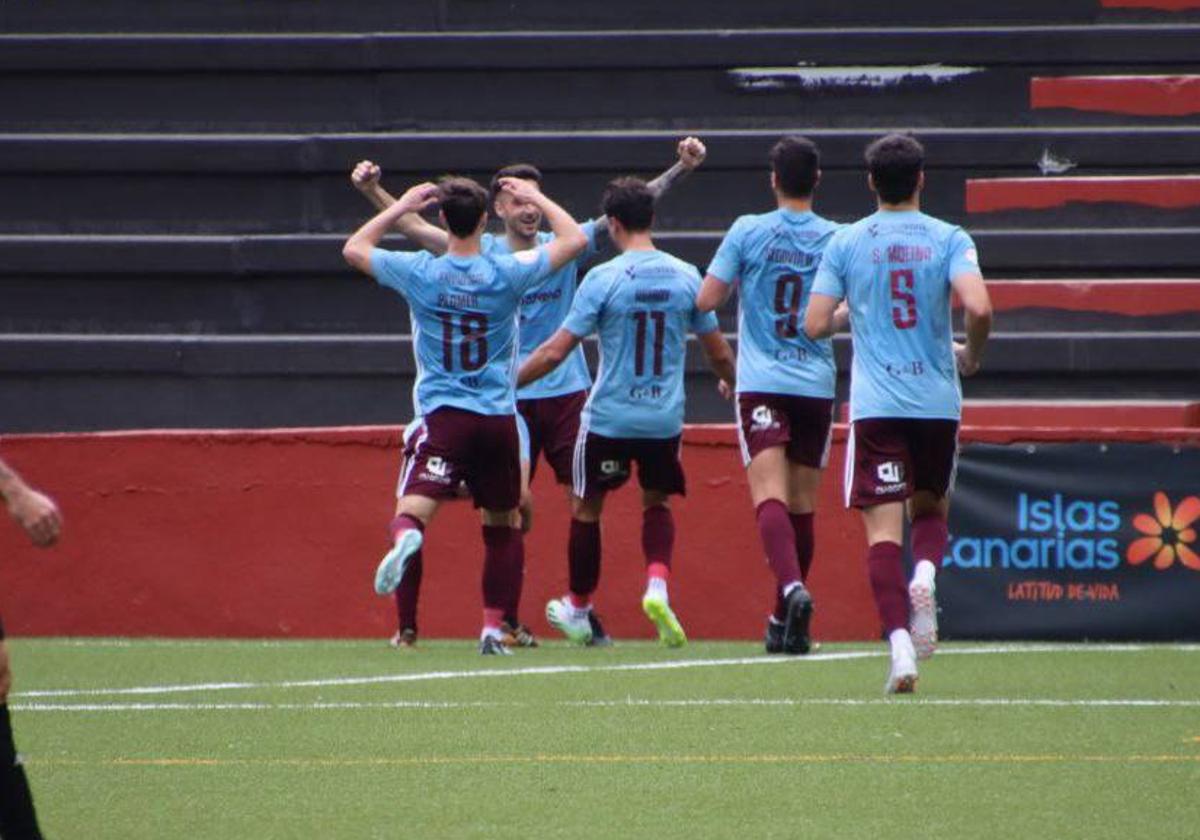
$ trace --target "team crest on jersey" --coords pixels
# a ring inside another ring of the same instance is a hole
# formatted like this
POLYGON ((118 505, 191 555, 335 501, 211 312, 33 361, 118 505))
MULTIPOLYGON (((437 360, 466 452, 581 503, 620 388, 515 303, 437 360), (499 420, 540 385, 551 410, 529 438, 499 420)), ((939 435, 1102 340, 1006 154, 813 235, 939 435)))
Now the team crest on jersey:
POLYGON ((765 405, 755 406, 751 413, 752 431, 763 431, 772 428, 777 425, 774 416, 773 412, 769 406, 765 405))

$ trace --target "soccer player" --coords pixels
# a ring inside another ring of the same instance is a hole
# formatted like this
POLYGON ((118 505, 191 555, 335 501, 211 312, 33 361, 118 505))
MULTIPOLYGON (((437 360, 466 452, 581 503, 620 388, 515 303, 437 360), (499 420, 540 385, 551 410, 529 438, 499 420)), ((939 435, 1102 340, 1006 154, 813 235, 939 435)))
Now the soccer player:
POLYGON ((499 186, 542 209, 556 236, 544 246, 514 255, 481 255, 480 242, 487 220, 488 192, 469 178, 447 178, 439 185, 419 184, 360 228, 346 243, 342 252, 350 264, 407 299, 414 324, 414 347, 419 369, 415 392, 416 410, 425 422, 404 475, 399 513, 392 522, 393 547, 380 562, 376 575, 376 592, 391 595, 403 578, 410 557, 422 547, 424 530, 443 501, 455 497, 459 483, 466 482, 476 505, 483 510, 484 562, 484 618, 480 649, 483 654, 510 653, 501 641, 501 620, 523 564, 522 532, 511 526, 521 493, 518 433, 515 418, 516 314, 521 297, 583 251, 588 239, 570 215, 525 179, 504 178, 499 186), (375 246, 400 216, 427 208, 440 201, 439 217, 449 233, 446 254, 388 252, 375 246))
MULTIPOLYGON (((549 376, 518 392, 518 410, 529 428, 531 453, 530 478, 536 473, 540 455, 544 457, 559 484, 570 494, 573 454, 580 416, 591 380, 581 348, 549 376)), ((562 324, 574 298, 581 262, 597 254, 607 241, 607 223, 604 217, 581 225, 590 240, 585 252, 523 298, 520 309, 519 359, 524 359, 562 324)), ((537 206, 499 189, 500 178, 515 177, 541 185, 542 173, 532 164, 522 163, 501 168, 493 178, 490 191, 494 212, 504 222, 504 235, 484 234, 480 246, 484 254, 511 254, 529 250, 552 240, 553 232, 542 231, 543 214, 537 206)), ((678 142, 676 163, 647 184, 656 201, 676 183, 703 163, 707 151, 699 139, 690 136, 678 142)), ((395 225, 400 232, 436 255, 446 251, 447 231, 426 222, 418 214, 405 214, 395 225)), ((361 161, 352 172, 351 181, 378 210, 396 201, 380 184, 382 170, 370 161, 361 161)), ((407 614, 407 605, 417 603, 422 559, 419 555, 412 560, 413 574, 407 575, 396 593, 398 609, 407 614)), ((505 617, 506 638, 519 645, 535 645, 534 637, 516 614, 520 591, 513 598, 513 608, 505 617)), ((593 628, 593 645, 611 643, 595 613, 589 615, 593 628)), ((525 491, 521 507, 522 525, 528 531, 532 517, 531 495, 525 491)), ((395 643, 416 635, 404 633, 403 618, 395 643)))
POLYGON ((737 397, 739 439, 762 544, 776 583, 775 607, 767 622, 765 645, 768 653, 804 654, 810 652, 809 624, 814 604, 806 585, 814 556, 814 512, 819 482, 828 457, 836 379, 832 343, 829 339, 811 340, 802 331, 802 320, 822 252, 839 225, 812 212, 813 194, 820 177, 818 148, 807 138, 786 135, 770 150, 771 184, 778 208, 765 214, 741 216, 730 229, 710 265, 696 304, 701 311, 712 311, 725 304, 737 283, 739 295, 737 397))
POLYGON ((680 454, 684 409, 684 377, 688 330, 696 333, 711 366, 729 390, 735 381, 734 357, 713 313, 702 313, 694 305, 701 281, 696 268, 655 248, 651 234, 654 211, 653 195, 643 180, 623 177, 610 183, 603 194, 603 209, 620 256, 591 270, 581 285, 565 323, 523 362, 517 378, 521 388, 550 373, 574 352, 584 337, 599 333, 601 358, 597 381, 584 407, 573 462, 575 500, 569 545, 569 594, 546 605, 547 620, 573 643, 586 644, 593 634, 588 618, 600 571, 601 547, 600 519, 606 494, 625 484, 636 461, 643 502, 642 544, 646 562, 647 585, 641 606, 665 645, 677 647, 686 643, 686 634, 670 606, 668 592, 675 528, 667 498, 686 491, 680 454))
POLYGON ((992 320, 992 308, 971 237, 962 229, 921 213, 919 199, 924 183, 924 149, 912 135, 888 134, 867 146, 868 185, 877 194, 878 212, 836 233, 824 252, 806 314, 805 331, 814 340, 834 332, 834 312, 840 300, 848 301, 854 353, 851 387, 851 429, 845 464, 847 505, 861 509, 869 546, 867 562, 874 598, 891 648, 891 665, 885 689, 888 693, 911 693, 918 677, 917 660, 933 655, 937 638, 935 574, 946 550, 948 504, 955 471, 961 403, 960 375, 972 376, 979 368, 992 320), (951 291, 959 295, 965 311, 966 344, 954 343, 951 318, 951 291), (911 581, 905 582, 902 542, 906 514, 911 522, 911 547, 916 566, 911 581))
MULTIPOLYGON (((23 765, 16 751, 7 702, 7 695, 12 683, 9 654, 4 639, 3 626, 0 622, 0 837, 16 840, 39 840, 42 836, 37 821, 31 793, 23 765)), ((62 528, 62 516, 52 499, 28 486, 15 471, 0 460, 0 495, 12 516, 37 547, 48 547, 57 542, 62 528)))

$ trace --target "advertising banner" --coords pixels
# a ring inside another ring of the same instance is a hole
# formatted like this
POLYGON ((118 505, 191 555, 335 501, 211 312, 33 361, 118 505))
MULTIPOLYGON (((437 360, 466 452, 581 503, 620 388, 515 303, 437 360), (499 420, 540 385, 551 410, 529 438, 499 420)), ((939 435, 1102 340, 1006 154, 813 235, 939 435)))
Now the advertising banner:
POLYGON ((947 639, 1159 640, 1200 640, 1200 448, 1154 444, 1070 444, 966 445, 961 452, 950 517, 951 538, 938 580, 941 633, 947 639))

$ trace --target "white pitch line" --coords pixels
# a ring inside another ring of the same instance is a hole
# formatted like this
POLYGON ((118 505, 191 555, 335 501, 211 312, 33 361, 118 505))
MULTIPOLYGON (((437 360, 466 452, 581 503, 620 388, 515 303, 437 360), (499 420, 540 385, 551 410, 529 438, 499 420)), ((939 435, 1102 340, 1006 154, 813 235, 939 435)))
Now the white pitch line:
POLYGON ((623 700, 561 701, 549 704, 515 701, 392 701, 281 703, 254 702, 244 703, 181 703, 169 702, 60 704, 56 703, 34 703, 13 705, 13 711, 89 713, 93 712, 214 711, 315 711, 348 710, 447 710, 513 708, 541 708, 547 705, 568 708, 628 708, 798 707, 811 706, 842 707, 863 707, 909 705, 936 707, 980 707, 1023 708, 1030 707, 1127 709, 1200 708, 1200 700, 1180 700, 1129 698, 1092 699, 1029 698, 727 698, 662 700, 628 698, 623 700))
MULTIPOLYGON (((109 688, 32 690, 9 695, 14 698, 35 698, 150 695, 241 690, 344 687, 477 678, 671 670, 714 667, 818 663, 880 657, 885 655, 885 650, 853 651, 821 653, 800 657, 762 656, 716 659, 699 659, 607 665, 579 665, 539 666, 520 668, 421 672, 358 677, 346 677, 264 682, 237 681, 109 688)), ((938 656, 1058 653, 1134 653, 1150 651, 1199 652, 1200 645, 1150 645, 1098 644, 1094 645, 1018 644, 941 649, 938 656)))

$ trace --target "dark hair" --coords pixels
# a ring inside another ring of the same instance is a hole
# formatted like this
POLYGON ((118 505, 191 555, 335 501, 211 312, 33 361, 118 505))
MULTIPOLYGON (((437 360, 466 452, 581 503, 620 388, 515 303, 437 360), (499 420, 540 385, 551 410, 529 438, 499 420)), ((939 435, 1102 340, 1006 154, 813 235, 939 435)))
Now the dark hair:
POLYGON ((440 208, 450 232, 460 238, 468 237, 474 232, 487 209, 488 203, 487 193, 479 183, 470 178, 449 176, 439 181, 440 197, 440 208))
POLYGON ((497 171, 491 180, 489 188, 489 199, 493 204, 501 192, 500 183, 501 178, 516 178, 533 181, 540 186, 542 182, 542 174, 536 166, 526 163, 517 163, 503 167, 497 171))
POLYGON ((791 135, 782 138, 770 149, 769 158, 771 168, 776 177, 777 188, 786 197, 803 199, 811 196, 816 185, 820 162, 819 150, 811 140, 801 136, 791 135))
POLYGON ((654 196, 644 180, 634 177, 622 177, 612 181, 606 186, 602 198, 602 210, 605 215, 619 221, 629 232, 640 232, 650 230, 654 216, 654 196))
POLYGON ((868 146, 865 152, 865 159, 877 193, 882 202, 890 204, 902 203, 911 199, 915 193, 924 164, 925 149, 912 135, 893 133, 877 139, 868 146))

